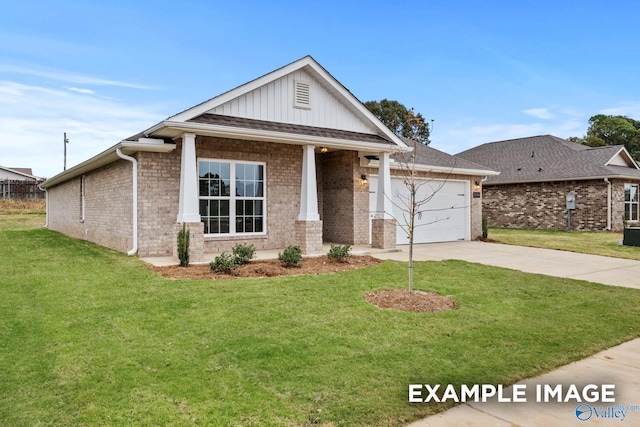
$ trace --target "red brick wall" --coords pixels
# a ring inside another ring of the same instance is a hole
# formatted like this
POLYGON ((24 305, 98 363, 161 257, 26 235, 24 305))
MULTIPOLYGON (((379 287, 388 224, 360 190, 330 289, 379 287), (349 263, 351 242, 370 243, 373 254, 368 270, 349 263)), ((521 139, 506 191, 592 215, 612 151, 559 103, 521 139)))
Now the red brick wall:
MULTIPOLYGON (((602 179, 597 180, 569 181, 485 186, 483 192, 484 204, 483 208, 490 226, 497 227, 567 230, 566 194, 576 192, 576 209, 571 212, 571 230, 605 230, 607 226, 607 200, 608 184, 602 179)), ((624 180, 612 180, 612 230, 621 230, 624 208, 624 180)))

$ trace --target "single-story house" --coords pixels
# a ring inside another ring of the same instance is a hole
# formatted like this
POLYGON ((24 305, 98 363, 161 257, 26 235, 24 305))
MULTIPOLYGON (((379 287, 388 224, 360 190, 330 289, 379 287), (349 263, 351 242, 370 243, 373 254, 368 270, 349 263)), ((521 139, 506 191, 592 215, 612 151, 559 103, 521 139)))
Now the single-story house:
MULTIPOLYGON (((210 254, 228 251, 237 243, 253 244, 258 249, 279 249, 291 244, 299 244, 305 253, 321 253, 323 242, 367 244, 382 248, 394 247, 398 242, 391 189, 398 185, 399 163, 391 156, 413 150, 407 143, 388 129, 350 92, 311 57, 308 56, 168 118, 138 134, 123 140, 101 153, 49 179, 42 185, 47 191, 47 225, 50 229, 143 257, 176 255, 176 233, 184 222, 191 232, 191 260, 202 261, 210 254)), ((459 198, 450 208, 464 212, 463 216, 436 222, 433 226, 447 227, 452 220, 461 232, 445 234, 440 239, 473 239, 481 234, 481 207, 478 182, 493 171, 467 162, 458 167, 452 157, 429 149, 434 157, 425 156, 417 169, 423 180, 436 180, 449 184, 441 191, 459 198)))
POLYGON ((5 167, 0 165, 0 198, 11 199, 25 199, 42 198, 44 194, 38 187, 38 184, 45 180, 34 175, 31 168, 25 168, 5 167))
POLYGON ((483 211, 490 226, 518 228, 592 230, 622 230, 625 221, 639 222, 638 194, 640 183, 640 168, 624 146, 589 147, 549 135, 531 137, 487 143, 460 153, 456 156, 500 171, 500 175, 488 177, 483 186, 483 211))

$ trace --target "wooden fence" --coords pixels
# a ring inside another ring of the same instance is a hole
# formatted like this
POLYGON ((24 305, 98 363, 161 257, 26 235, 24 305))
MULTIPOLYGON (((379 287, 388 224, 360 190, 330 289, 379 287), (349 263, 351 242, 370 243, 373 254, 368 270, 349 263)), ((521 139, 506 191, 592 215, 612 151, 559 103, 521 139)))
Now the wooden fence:
POLYGON ((43 182, 39 181, 35 181, 13 180, 5 179, 0 181, 0 199, 13 199, 17 200, 32 199, 43 199, 46 193, 37 186, 43 182))

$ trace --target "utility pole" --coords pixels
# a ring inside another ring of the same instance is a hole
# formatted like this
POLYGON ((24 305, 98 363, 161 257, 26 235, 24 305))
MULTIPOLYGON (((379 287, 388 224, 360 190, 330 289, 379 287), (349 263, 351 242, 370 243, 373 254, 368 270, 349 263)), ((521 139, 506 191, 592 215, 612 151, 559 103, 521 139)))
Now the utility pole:
POLYGON ((64 170, 66 171, 67 152, 67 145, 69 142, 69 138, 68 140, 67 135, 65 131, 64 133, 64 170))

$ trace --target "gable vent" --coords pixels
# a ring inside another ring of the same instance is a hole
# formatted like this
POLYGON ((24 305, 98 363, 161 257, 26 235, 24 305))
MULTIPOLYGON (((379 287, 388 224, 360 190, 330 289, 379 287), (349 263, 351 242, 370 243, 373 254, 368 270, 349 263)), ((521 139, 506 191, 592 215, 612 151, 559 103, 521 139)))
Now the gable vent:
POLYGON ((294 107, 299 108, 310 109, 310 86, 308 82, 300 81, 295 80, 294 83, 294 107))

